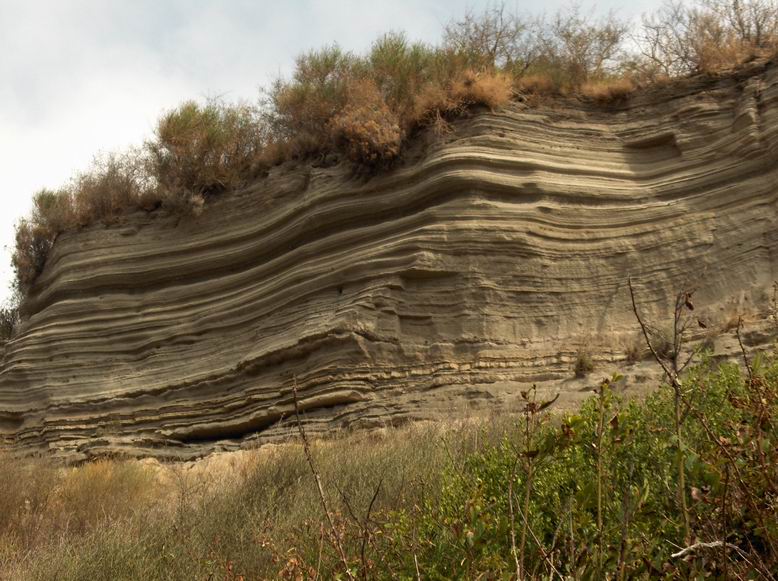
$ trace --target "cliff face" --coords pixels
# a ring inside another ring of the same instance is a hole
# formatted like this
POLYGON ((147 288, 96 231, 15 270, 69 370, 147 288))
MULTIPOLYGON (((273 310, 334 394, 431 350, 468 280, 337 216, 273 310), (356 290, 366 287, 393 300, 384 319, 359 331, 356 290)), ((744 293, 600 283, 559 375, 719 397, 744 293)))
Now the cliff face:
POLYGON ((597 380, 614 368, 627 369, 627 386, 642 384, 651 364, 625 365, 626 350, 638 339, 626 284, 632 275, 645 315, 662 321, 677 289, 696 285, 698 313, 715 332, 739 309, 754 313, 766 305, 776 273, 778 180, 778 68, 773 66, 722 79, 700 79, 646 93, 617 108, 564 105, 483 112, 457 123, 456 131, 402 167, 368 179, 342 167, 281 166, 250 188, 212 201, 200 216, 183 218, 139 212, 114 225, 93 227, 61 236, 29 301, 32 315, 6 349, 0 379, 0 441, 27 449, 47 448, 69 457, 115 452, 185 456, 283 435, 291 426, 294 380, 310 430, 347 426, 366 427, 413 419, 449 417, 473 408, 514 410, 518 392, 535 382, 543 393, 562 392, 561 405, 574 405, 597 380), (573 379, 572 366, 580 349, 590 352, 597 368, 589 378, 573 379))

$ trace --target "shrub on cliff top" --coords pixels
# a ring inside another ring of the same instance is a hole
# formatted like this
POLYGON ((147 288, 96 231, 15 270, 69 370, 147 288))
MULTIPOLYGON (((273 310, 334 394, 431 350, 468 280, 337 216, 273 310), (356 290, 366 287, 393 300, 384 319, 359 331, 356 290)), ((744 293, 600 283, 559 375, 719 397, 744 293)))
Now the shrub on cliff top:
POLYGON ((503 106, 515 92, 531 97, 530 103, 549 93, 577 94, 601 103, 626 99, 632 91, 632 78, 647 79, 725 68, 778 47, 778 4, 773 0, 701 0, 688 4, 669 4, 644 20, 637 34, 638 53, 625 45, 628 25, 611 15, 597 19, 576 8, 547 17, 524 17, 497 6, 448 24, 439 47, 408 40, 403 34, 391 33, 378 38, 363 57, 344 51, 335 45, 298 56, 292 77, 276 81, 266 92, 263 104, 228 104, 214 99, 204 104, 188 101, 161 116, 153 137, 139 150, 98 160, 92 168, 55 192, 46 190, 37 197, 33 215, 18 224, 13 262, 17 275, 17 288, 28 289, 43 268, 49 249, 60 232, 99 221, 114 223, 123 212, 140 207, 149 210, 165 204, 171 211, 200 209, 207 195, 233 189, 255 178, 263 168, 288 158, 337 153, 357 163, 373 167, 382 166, 398 158, 404 141, 421 127, 432 126, 438 134, 450 130, 449 121, 473 105, 503 106))
POLYGON ((150 154, 153 174, 162 189, 171 194, 209 194, 237 187, 254 176, 261 163, 263 149, 266 142, 267 132, 258 108, 247 104, 229 105, 216 101, 210 101, 204 105, 189 101, 163 115, 156 126, 155 139, 148 142, 146 147, 150 154))
POLYGON ((350 83, 348 90, 348 103, 329 123, 330 134, 334 144, 345 152, 349 159, 355 162, 372 165, 384 161, 390 161, 399 155, 403 134, 399 124, 399 118, 385 103, 374 82, 369 79, 350 83))

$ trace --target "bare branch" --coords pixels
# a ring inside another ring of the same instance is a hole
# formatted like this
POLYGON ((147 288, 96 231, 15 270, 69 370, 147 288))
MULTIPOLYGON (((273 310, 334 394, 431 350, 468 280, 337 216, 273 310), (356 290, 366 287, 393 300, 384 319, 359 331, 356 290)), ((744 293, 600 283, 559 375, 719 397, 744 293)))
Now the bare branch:
POLYGON ((628 283, 633 311, 640 326, 647 345, 649 348, 654 358, 664 371, 667 376, 672 383, 674 387, 680 387, 680 382, 671 369, 658 354, 651 340, 647 327, 639 313, 637 306, 633 287, 631 277, 628 277, 628 283))
POLYGON ((742 316, 739 316, 736 330, 736 334, 737 338, 748 374, 749 386, 753 386, 753 370, 746 350, 741 337, 742 320, 742 316))
POLYGON ((321 505, 325 513, 330 529, 332 537, 332 543, 337 551, 344 568, 345 573, 350 581, 355 579, 351 571, 336 528, 332 519, 332 515, 329 509, 323 489, 320 476, 317 470, 311 453, 309 444, 300 417, 298 397, 297 380, 295 375, 293 381, 293 391, 295 415, 298 428, 303 444, 304 452, 316 484, 321 505))
POLYGON ((709 549, 718 548, 723 546, 740 551, 739 547, 733 544, 722 541, 713 541, 711 542, 699 542, 685 548, 675 553, 671 554, 671 558, 682 558, 701 549, 709 549))

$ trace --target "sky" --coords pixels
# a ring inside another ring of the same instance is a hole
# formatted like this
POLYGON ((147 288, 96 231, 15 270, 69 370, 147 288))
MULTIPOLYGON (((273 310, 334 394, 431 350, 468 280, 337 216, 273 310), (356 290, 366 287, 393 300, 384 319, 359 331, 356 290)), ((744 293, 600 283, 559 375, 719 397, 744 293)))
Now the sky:
MULTIPOLYGON (((388 31, 404 31, 411 40, 439 42, 444 26, 471 10, 477 12, 494 5, 493 1, 453 0, 0 0, 0 174, 2 181, 0 200, 0 304, 10 293, 14 224, 29 212, 32 194, 43 188, 55 188, 67 182, 76 172, 86 170, 95 154, 125 150, 149 137, 160 114, 185 100, 222 97, 228 100, 256 100, 260 87, 291 71, 296 54, 337 42, 343 49, 364 52, 375 38, 388 31)), ((624 19, 636 18, 660 0, 635 0, 626 5, 614 0, 601 0, 584 11, 615 12, 624 19)), ((520 13, 552 12, 570 2, 549 0, 542 3, 507 0, 504 4, 520 13)))

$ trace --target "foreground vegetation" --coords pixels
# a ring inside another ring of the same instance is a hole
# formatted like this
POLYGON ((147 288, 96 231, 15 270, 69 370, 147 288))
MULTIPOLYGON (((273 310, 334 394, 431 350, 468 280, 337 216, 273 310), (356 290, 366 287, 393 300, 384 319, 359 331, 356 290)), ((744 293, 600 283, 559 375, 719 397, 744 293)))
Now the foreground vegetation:
MULTIPOLYGON (((397 161, 407 140, 424 128, 439 134, 451 130, 450 121, 478 105, 495 108, 517 98, 531 104, 551 94, 565 94, 603 103, 626 98, 636 87, 690 74, 719 72, 759 56, 773 55, 778 42, 778 4, 773 0, 692 0, 687 4, 670 2, 633 27, 612 15, 595 19, 582 9, 572 9, 549 16, 524 17, 499 6, 448 24, 439 46, 410 42, 401 34, 388 34, 376 40, 366 55, 356 55, 332 46, 298 56, 292 78, 278 80, 265 90, 260 103, 187 102, 160 117, 154 136, 138 149, 97 159, 92 168, 57 190, 42 190, 35 195, 32 214, 18 224, 13 258, 18 296, 22 298, 37 279, 58 234, 97 222, 112 223, 128 210, 153 210, 163 205, 173 212, 200 212, 208 196, 241 186, 285 159, 333 155, 373 169, 397 161)), ((0 328, 0 341, 9 334, 0 328)))
POLYGON ((446 579, 574 579, 695 578, 774 579, 778 564, 778 360, 762 356, 744 368, 705 361, 686 372, 682 382, 682 417, 676 416, 673 390, 666 385, 642 401, 620 399, 620 377, 604 380, 578 414, 559 417, 530 390, 513 418, 441 428, 414 426, 373 434, 345 435, 311 444, 308 458, 300 445, 291 443, 208 466, 198 473, 178 465, 157 467, 139 462, 106 461, 58 471, 47 463, 4 459, 0 477, 0 578, 19 579, 446 579))

